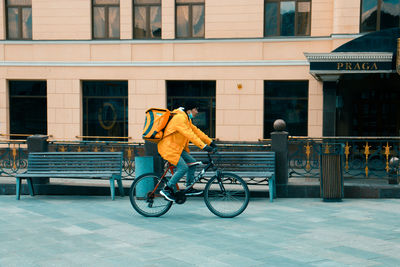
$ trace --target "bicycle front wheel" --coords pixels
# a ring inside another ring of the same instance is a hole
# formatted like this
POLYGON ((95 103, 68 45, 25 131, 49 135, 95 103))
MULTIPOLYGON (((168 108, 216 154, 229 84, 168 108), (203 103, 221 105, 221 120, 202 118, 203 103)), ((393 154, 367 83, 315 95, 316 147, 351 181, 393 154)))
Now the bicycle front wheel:
POLYGON ((147 217, 158 217, 166 213, 171 207, 172 203, 164 198, 160 193, 160 192, 164 187, 167 180, 166 178, 160 178, 157 174, 153 173, 147 173, 149 174, 144 174, 135 179, 135 180, 131 186, 129 194, 131 203, 133 208, 140 214, 147 217))
POLYGON ((215 176, 209 180, 205 188, 204 193, 204 199, 205 203, 210 211, 216 215, 220 217, 227 218, 231 218, 237 216, 243 212, 246 208, 249 202, 250 195, 248 187, 244 180, 240 177, 232 173, 221 173, 219 177, 215 176))

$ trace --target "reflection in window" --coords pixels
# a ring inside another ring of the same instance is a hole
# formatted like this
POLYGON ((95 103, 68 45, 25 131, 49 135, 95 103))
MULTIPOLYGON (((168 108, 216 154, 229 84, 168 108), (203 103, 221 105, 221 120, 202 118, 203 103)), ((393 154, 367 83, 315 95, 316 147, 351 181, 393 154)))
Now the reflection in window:
POLYGON ((93 39, 119 39, 120 35, 120 11, 119 0, 93 0, 93 39))
POLYGON ((265 0, 264 13, 265 20, 264 31, 264 36, 306 36, 310 35, 311 13, 311 0, 295 0, 291 1, 281 0, 265 0))
POLYGON ((134 0, 134 32, 133 34, 135 39, 161 39, 161 0, 134 0))
POLYGON ((360 32, 366 32, 377 31, 381 30, 400 26, 400 0, 362 0, 361 7, 361 13, 360 32))
MULTIPOLYGON (((46 81, 9 81, 10 119, 10 134, 26 134, 30 135, 35 134, 40 134, 47 135, 47 109, 46 86, 46 81)), ((22 137, 14 137, 19 139, 22 137)))
POLYGON ((273 124, 275 120, 280 119, 286 120, 288 134, 295 136, 307 136, 308 118, 308 81, 264 81, 264 138, 270 138, 270 134, 273 130, 273 124))
POLYGON ((7 39, 32 39, 32 5, 31 0, 7 0, 7 39))
POLYGON ((176 0, 176 38, 204 38, 205 34, 205 30, 204 26, 205 22, 205 9, 204 0, 176 0))
MULTIPOLYGON (((97 136, 128 137, 128 83, 125 81, 82 81, 83 95, 83 136, 97 136)), ((100 140, 103 138, 99 138, 96 140, 100 140)))
POLYGON ((215 109, 216 81, 167 81, 167 105, 168 109, 173 110, 183 105, 187 100, 195 101, 198 103, 200 108, 199 113, 193 120, 194 124, 210 137, 215 137, 215 109))

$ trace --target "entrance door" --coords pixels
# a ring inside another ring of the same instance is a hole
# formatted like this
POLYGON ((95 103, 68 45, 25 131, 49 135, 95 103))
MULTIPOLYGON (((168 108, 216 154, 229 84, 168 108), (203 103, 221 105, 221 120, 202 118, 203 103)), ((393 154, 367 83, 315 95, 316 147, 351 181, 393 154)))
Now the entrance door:
POLYGON ((353 74, 351 75, 344 75, 339 82, 336 95, 336 136, 400 136, 400 76, 397 74, 353 74))

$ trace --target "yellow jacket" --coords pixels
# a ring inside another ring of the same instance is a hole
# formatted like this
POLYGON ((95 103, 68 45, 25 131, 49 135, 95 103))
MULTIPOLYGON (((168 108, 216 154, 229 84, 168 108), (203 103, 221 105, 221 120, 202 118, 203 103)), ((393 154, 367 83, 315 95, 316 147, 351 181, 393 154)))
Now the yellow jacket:
POLYGON ((211 144, 212 140, 208 136, 195 126, 192 123, 189 119, 186 113, 180 109, 173 110, 174 115, 166 127, 164 131, 164 136, 162 140, 158 143, 158 151, 161 156, 166 160, 172 164, 177 165, 183 150, 190 152, 188 147, 189 141, 200 148, 203 148, 207 143, 207 145, 211 144))

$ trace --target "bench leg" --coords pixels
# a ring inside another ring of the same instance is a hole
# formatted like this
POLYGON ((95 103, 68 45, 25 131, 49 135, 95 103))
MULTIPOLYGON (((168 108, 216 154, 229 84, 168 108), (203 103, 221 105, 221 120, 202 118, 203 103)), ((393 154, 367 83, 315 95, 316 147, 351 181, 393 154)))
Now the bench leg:
POLYGON ((31 178, 27 178, 27 181, 30 193, 31 196, 34 196, 34 190, 32 180, 31 178))
POLYGON ((21 182, 21 178, 16 178, 16 199, 19 200, 20 200, 20 194, 21 182))
POLYGON ((115 198, 115 180, 114 178, 110 178, 110 183, 111 197, 113 201, 115 198))
POLYGON ((121 177, 120 177, 116 179, 118 180, 117 181, 120 194, 121 197, 124 197, 124 189, 122 184, 121 177))
POLYGON ((270 202, 273 202, 273 200, 275 197, 276 192, 275 191, 275 178, 274 176, 269 179, 269 194, 270 202))

